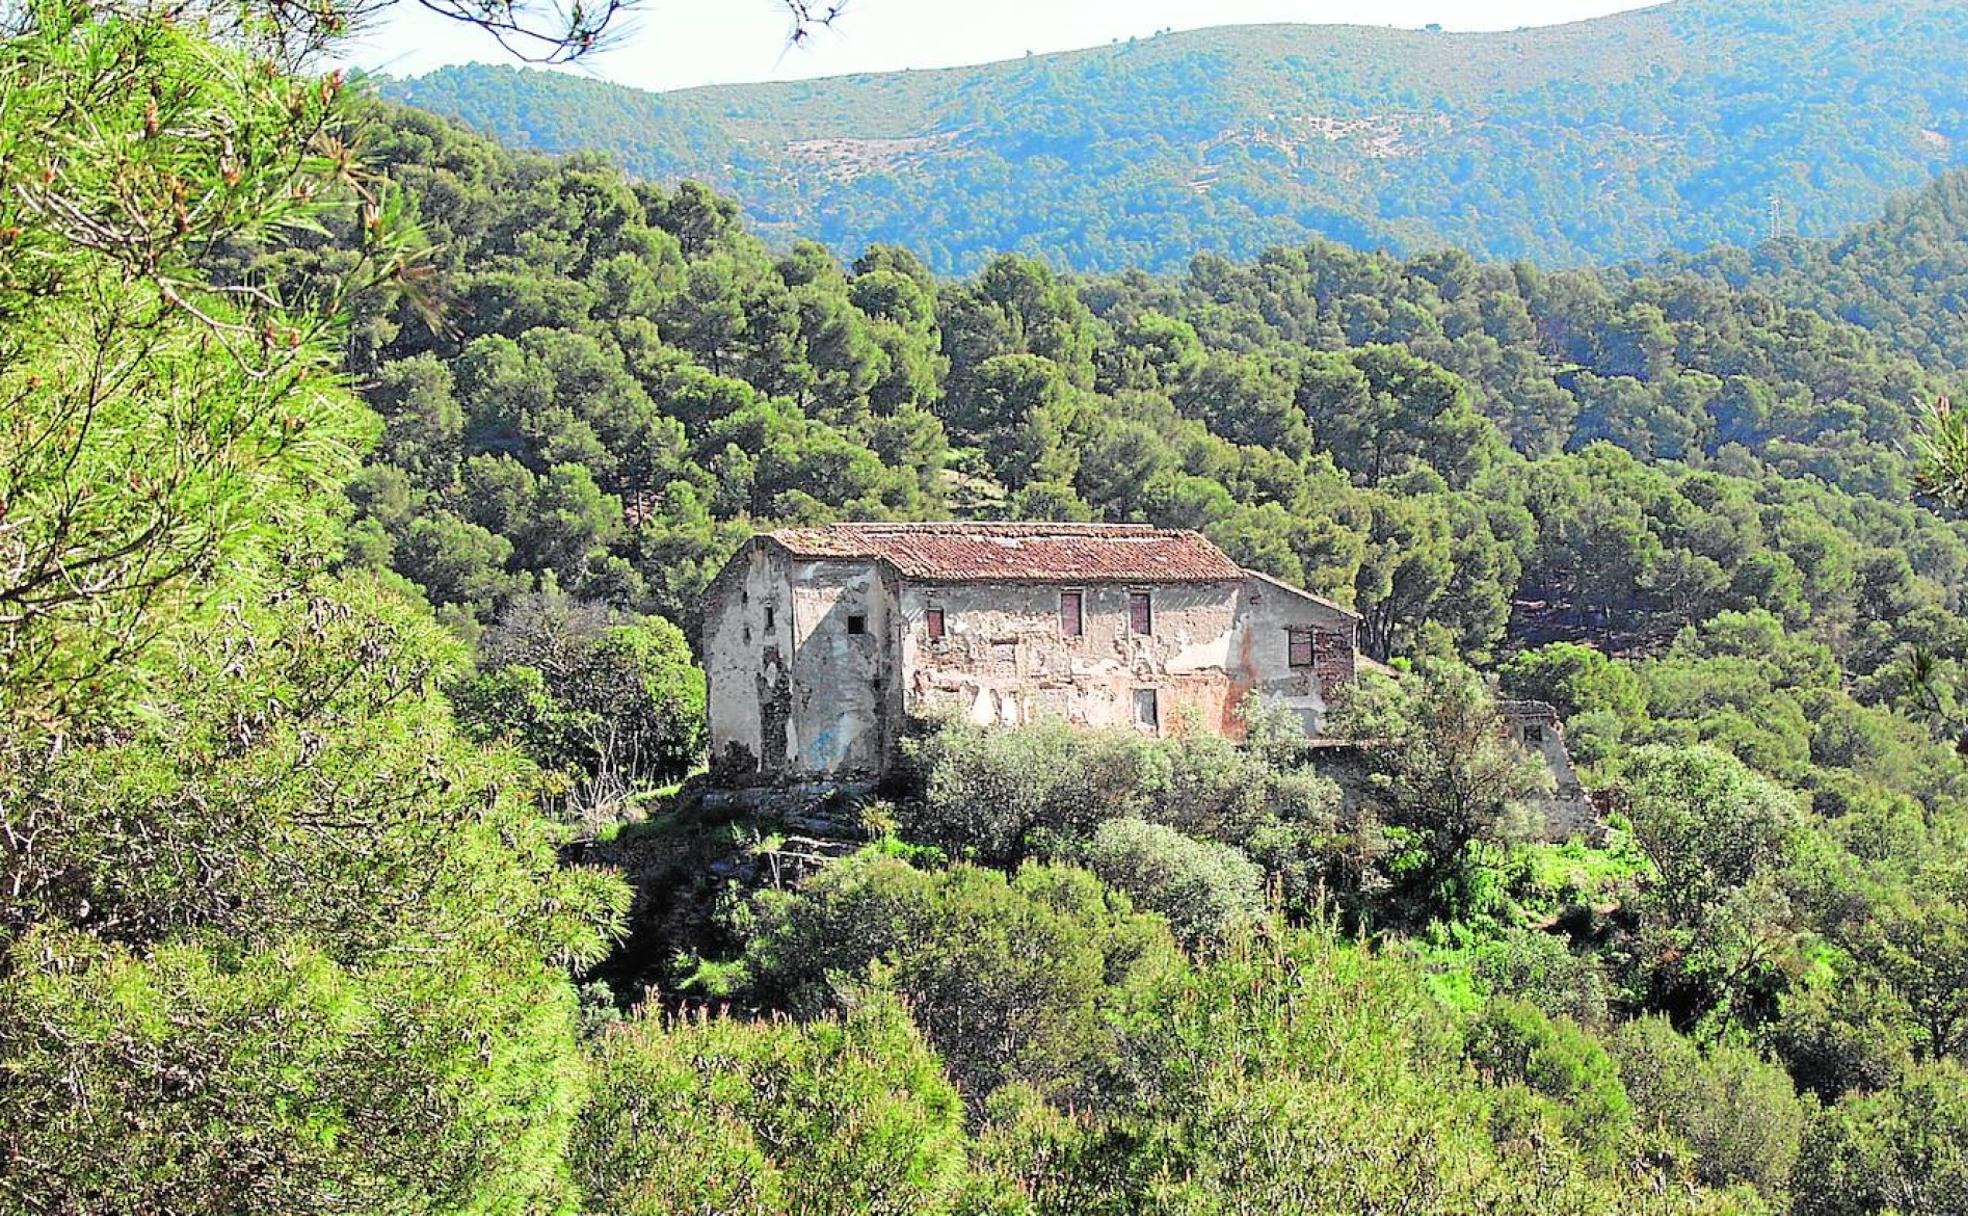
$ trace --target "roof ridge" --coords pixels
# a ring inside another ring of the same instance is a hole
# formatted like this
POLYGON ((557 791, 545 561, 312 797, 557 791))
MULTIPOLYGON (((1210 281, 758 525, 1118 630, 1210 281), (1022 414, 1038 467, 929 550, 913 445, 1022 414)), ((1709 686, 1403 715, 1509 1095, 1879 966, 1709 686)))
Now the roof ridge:
POLYGON ((1141 524, 1029 521, 873 521, 782 529, 766 534, 765 539, 801 557, 874 559, 886 562, 904 576, 932 581, 985 580, 1195 582, 1235 580, 1241 573, 1236 563, 1200 533, 1141 524))
POLYGON ((779 529, 774 532, 854 531, 873 532, 881 531, 962 532, 1021 531, 1037 534, 1083 535, 1117 532, 1133 532, 1178 535, 1191 534, 1190 529, 1161 528, 1151 524, 1136 523, 962 520, 941 521, 841 521, 779 529))

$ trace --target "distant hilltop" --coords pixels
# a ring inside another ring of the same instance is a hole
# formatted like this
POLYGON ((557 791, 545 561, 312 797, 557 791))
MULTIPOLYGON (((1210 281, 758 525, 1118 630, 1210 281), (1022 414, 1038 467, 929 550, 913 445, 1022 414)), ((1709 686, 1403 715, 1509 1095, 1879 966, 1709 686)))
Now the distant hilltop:
POLYGON ((412 80, 379 80, 383 95, 460 119, 518 148, 604 151, 632 172, 660 182, 692 177, 735 195, 768 237, 816 236, 850 257, 873 241, 907 244, 942 272, 971 271, 994 252, 1018 249, 1082 270, 1179 267, 1203 250, 1242 256, 1315 237, 1409 253, 1451 245, 1491 258, 1530 257, 1549 265, 1610 262, 1726 242, 1751 246, 1773 235, 1827 235, 1878 213, 1886 199, 1968 159, 1968 7, 1953 1, 1688 0, 1590 21, 1500 34, 1281 24, 1212 29, 971 67, 651 93, 568 75, 505 67, 449 67, 412 80))

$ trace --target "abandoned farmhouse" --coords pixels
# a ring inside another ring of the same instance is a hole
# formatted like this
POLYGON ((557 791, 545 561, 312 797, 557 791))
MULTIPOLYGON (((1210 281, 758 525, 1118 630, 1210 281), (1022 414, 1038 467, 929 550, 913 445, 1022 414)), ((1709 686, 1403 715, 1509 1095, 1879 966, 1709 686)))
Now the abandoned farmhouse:
POLYGON ((955 712, 981 724, 1015 725, 1050 718, 1093 727, 1134 726, 1160 735, 1191 718, 1211 730, 1235 731, 1237 706, 1249 691, 1297 710, 1316 733, 1331 690, 1355 676, 1355 616, 1343 608, 1238 566, 1199 534, 1127 525, 965 523, 959 524, 847 524, 779 531, 752 539, 711 586, 702 649, 708 672, 713 760, 724 773, 847 780, 877 776, 887 767, 908 718, 955 712))
MULTIPOLYGON (((887 771, 910 719, 952 713, 980 724, 1015 725, 1049 719, 1090 727, 1131 727, 1160 736, 1186 727, 1238 734, 1238 708, 1249 694, 1295 711, 1317 738, 1331 696, 1358 671, 1356 614, 1315 595, 1240 566, 1197 533, 1134 525, 967 522, 838 524, 760 534, 740 549, 709 589, 700 651, 707 669, 713 770, 726 781, 867 781, 887 771)), ((1583 805, 1555 716, 1547 705, 1505 703, 1509 730, 1552 768, 1560 792, 1550 818, 1570 821, 1583 805)))

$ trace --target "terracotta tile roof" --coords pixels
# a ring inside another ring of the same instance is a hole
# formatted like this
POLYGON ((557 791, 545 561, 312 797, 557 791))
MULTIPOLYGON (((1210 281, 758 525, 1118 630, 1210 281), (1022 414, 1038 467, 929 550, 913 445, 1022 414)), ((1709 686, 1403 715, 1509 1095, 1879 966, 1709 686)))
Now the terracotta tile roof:
POLYGON ((934 582, 1007 581, 1064 582, 1212 582, 1241 580, 1245 572, 1199 533, 1130 525, 972 522, 942 523, 867 523, 788 529, 770 533, 769 538, 799 558, 865 558, 886 560, 905 577, 934 582))

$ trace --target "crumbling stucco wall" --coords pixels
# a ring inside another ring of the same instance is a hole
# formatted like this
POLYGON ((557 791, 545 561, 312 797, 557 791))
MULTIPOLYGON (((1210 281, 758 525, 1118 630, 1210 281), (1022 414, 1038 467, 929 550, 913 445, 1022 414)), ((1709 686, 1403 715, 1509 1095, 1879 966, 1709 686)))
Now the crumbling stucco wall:
POLYGON ((883 583, 876 563, 864 560, 796 561, 770 543, 754 542, 738 555, 709 589, 702 651, 708 679, 708 715, 714 765, 721 779, 866 778, 884 767, 898 714, 892 674, 894 591, 883 583))
POLYGON ((1277 581, 1253 574, 1239 587, 1237 648, 1229 669, 1241 682, 1232 703, 1233 708, 1246 692, 1255 690, 1264 704, 1294 709, 1304 721, 1309 735, 1322 731, 1327 707, 1337 690, 1356 679, 1356 618, 1277 581), (1310 667, 1293 667, 1290 662, 1291 634, 1304 629, 1312 633, 1313 661, 1310 667))
POLYGON ((979 724, 1018 725, 1050 718, 1088 727, 1137 727, 1160 734, 1177 733, 1193 722, 1198 728, 1235 735, 1242 729, 1235 712, 1248 692, 1298 709, 1315 729, 1333 681, 1352 677, 1353 621, 1348 615, 1268 582, 1256 579, 1207 584, 903 584, 900 594, 900 670, 906 683, 902 706, 913 716, 952 712, 979 724), (1313 629, 1320 663, 1305 669, 1290 666, 1290 630, 1313 629), (1082 634, 1069 637, 1062 627, 1061 596, 1074 591, 1081 596, 1082 634), (1148 593, 1153 620, 1146 636, 1131 627, 1130 594, 1148 593), (942 613, 944 637, 929 637, 930 612, 942 613), (1139 697, 1153 693, 1153 720, 1146 723, 1139 697))
POLYGON ((857 779, 878 775, 885 766, 894 735, 887 693, 892 683, 894 604, 876 563, 864 560, 793 562, 790 572, 793 680, 791 769, 801 774, 857 779))
POLYGON ((713 768, 721 777, 733 780, 781 768, 793 752, 790 718, 792 666, 787 561, 775 550, 753 543, 738 552, 706 592, 707 608, 699 653, 707 675, 707 713, 713 768))

